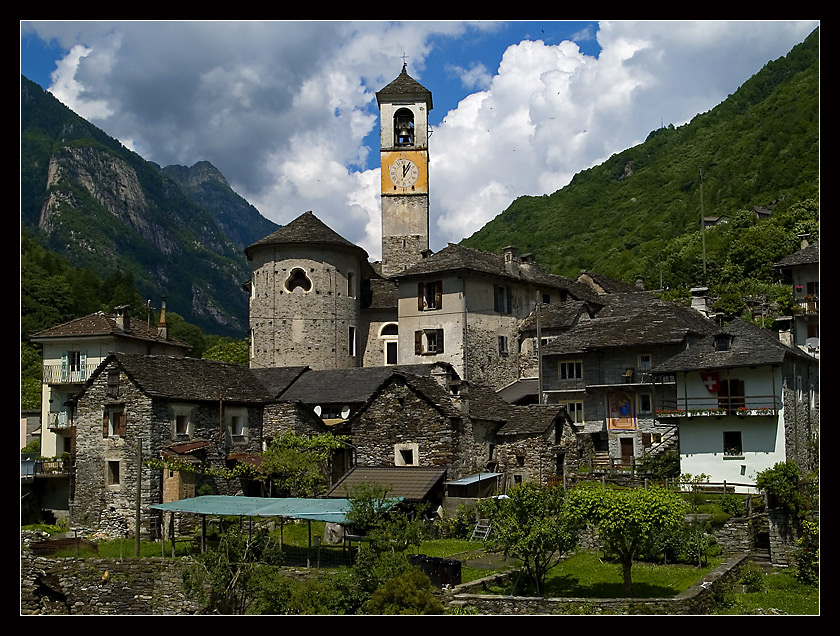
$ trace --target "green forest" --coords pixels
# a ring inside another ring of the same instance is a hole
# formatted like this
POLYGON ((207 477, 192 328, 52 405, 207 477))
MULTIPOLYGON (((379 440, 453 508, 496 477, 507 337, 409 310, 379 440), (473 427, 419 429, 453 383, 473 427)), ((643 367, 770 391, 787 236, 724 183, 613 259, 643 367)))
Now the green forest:
POLYGON ((815 31, 785 57, 769 63, 723 103, 680 127, 667 126, 652 132, 644 143, 617 154, 602 164, 577 174, 568 186, 550 195, 522 197, 463 243, 474 248, 497 251, 506 245, 516 245, 522 253, 531 252, 539 263, 554 273, 576 278, 583 269, 629 282, 643 275, 648 289, 664 289, 673 297, 686 296, 691 286, 709 286, 715 296, 728 298, 726 313, 741 313, 731 306, 732 295, 779 294, 782 289, 768 287, 778 282, 772 264, 799 249, 803 234, 812 243, 818 240, 819 152, 819 32, 815 31), (718 223, 703 232, 703 217, 718 223))

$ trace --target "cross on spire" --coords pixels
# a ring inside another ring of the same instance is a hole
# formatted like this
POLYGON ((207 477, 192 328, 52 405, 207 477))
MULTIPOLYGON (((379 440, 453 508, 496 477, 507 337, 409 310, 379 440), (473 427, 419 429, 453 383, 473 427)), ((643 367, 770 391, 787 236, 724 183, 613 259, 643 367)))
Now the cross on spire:
POLYGON ((401 56, 404 65, 404 69, 407 65, 407 63, 406 61, 408 57, 405 53, 401 56))

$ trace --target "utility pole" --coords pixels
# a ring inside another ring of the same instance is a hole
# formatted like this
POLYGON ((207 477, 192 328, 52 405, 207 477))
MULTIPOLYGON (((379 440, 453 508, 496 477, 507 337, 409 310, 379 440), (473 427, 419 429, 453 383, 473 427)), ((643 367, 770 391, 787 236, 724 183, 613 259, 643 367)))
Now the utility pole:
POLYGON ((704 179, 701 166, 699 175, 700 187, 700 218, 702 242, 703 272, 703 285, 707 285, 706 247, 705 240, 705 221, 704 214, 703 191, 703 179, 704 179))

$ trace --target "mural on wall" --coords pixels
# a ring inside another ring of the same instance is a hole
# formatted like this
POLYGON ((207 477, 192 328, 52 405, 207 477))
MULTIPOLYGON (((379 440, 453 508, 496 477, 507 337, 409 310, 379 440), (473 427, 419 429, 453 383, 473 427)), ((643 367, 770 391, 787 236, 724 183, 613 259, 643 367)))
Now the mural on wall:
POLYGON ((636 430, 636 423, 634 403, 634 397, 632 393, 622 391, 608 394, 608 412, 609 421, 608 425, 610 430, 636 430))

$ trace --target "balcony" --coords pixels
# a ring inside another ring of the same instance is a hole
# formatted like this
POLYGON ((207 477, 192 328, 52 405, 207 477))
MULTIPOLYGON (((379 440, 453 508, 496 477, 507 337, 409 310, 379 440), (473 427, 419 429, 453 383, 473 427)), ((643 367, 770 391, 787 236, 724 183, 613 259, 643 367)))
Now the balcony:
POLYGON ((733 396, 716 399, 703 396, 701 397, 686 397, 678 399, 675 404, 666 406, 656 410, 656 419, 664 419, 704 417, 708 418, 712 417, 735 416, 742 417, 777 416, 782 402, 775 396, 733 396))
POLYGON ((59 412, 50 412, 47 416, 47 425, 50 430, 63 430, 72 428, 74 424, 69 412, 65 411, 61 411, 59 412))
POLYGON ((819 297, 815 295, 806 295, 795 299, 800 311, 807 316, 817 316, 819 313, 819 297))
POLYGON ((74 368, 65 366, 60 364, 54 365, 43 365, 43 383, 50 385, 61 384, 81 384, 88 380, 94 369, 93 365, 87 365, 74 368))

